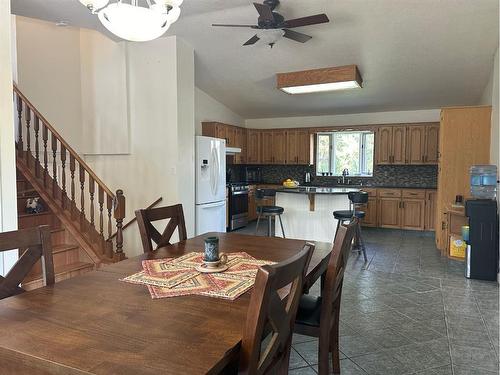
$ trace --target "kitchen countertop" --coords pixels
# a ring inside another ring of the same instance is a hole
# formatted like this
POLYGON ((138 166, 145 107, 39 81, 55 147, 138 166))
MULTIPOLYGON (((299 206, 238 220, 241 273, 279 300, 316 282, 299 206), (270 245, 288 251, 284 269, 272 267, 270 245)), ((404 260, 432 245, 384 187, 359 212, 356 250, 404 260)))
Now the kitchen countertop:
MULTIPOLYGON (((324 186, 304 185, 300 185, 300 187, 305 187, 328 188, 336 188, 340 189, 345 188, 361 189, 363 188, 397 189, 418 189, 437 190, 437 186, 415 186, 389 185, 385 186, 381 185, 342 185, 324 186)), ((282 186, 282 183, 264 182, 259 183, 249 183, 249 185, 275 185, 282 186)))
POLYGON ((276 190, 278 192, 284 193, 301 194, 347 194, 350 192, 358 192, 360 189, 350 187, 349 189, 344 187, 340 188, 336 187, 308 187, 286 188, 283 187, 276 190))

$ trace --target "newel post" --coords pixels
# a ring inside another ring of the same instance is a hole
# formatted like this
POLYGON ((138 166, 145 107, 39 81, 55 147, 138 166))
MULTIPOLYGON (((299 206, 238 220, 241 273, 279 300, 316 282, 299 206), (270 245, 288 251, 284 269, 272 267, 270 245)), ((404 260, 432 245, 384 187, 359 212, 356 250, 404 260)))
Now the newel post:
POLYGON ((123 225, 123 220, 125 217, 125 198, 122 190, 117 190, 116 193, 114 205, 114 217, 116 221, 117 234, 116 235, 116 248, 114 256, 117 261, 125 259, 125 256, 123 252, 123 233, 122 229, 123 225))

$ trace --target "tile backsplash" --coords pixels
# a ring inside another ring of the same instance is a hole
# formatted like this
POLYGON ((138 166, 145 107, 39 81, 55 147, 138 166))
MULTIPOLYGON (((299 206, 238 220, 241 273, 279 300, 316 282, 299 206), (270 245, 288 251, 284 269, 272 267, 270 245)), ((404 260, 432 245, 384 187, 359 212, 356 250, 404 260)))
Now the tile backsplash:
MULTIPOLYGON (((438 166, 434 165, 380 165, 374 167, 374 173, 373 177, 348 177, 351 181, 351 185, 357 185, 387 187, 404 187, 427 188, 435 188, 437 185, 438 166)), ((311 184, 318 186, 329 186, 338 184, 338 177, 328 176, 315 176, 314 166, 269 165, 261 165, 262 177, 262 183, 279 183, 288 178, 294 179, 303 184, 307 172, 311 173, 311 184)), ((233 181, 241 181, 244 179, 243 166, 232 165, 227 167, 232 171, 233 181)))

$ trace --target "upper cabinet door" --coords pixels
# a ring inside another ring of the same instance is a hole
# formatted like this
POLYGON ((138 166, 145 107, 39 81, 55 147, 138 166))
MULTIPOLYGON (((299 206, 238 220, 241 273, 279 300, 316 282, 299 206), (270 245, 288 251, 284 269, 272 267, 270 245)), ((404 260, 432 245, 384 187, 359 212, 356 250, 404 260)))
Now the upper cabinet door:
POLYGON ((377 157, 376 158, 377 164, 392 164, 392 142, 393 126, 386 126, 384 127, 379 127, 376 133, 376 153, 377 157))
POLYGON ((423 164, 425 161, 424 156, 425 148, 424 146, 425 142, 425 138, 426 126, 416 125, 412 126, 409 126, 407 130, 407 145, 406 143, 407 158, 406 160, 408 164, 423 164))
POLYGON ((286 135, 286 131, 283 130, 279 131, 273 131, 272 134, 273 139, 272 156, 272 160, 273 164, 286 164, 286 154, 287 148, 286 146, 287 142, 286 135))
POLYGON ((261 161, 261 132, 257 130, 248 130, 247 137, 247 163, 252 164, 259 164, 261 161))
POLYGON ((226 125, 217 123, 215 126, 215 137, 218 138, 226 140, 226 146, 228 146, 229 140, 227 136, 227 129, 226 125))
POLYGON ((226 146, 229 147, 236 147, 236 143, 237 133, 236 127, 230 126, 226 126, 226 136, 227 142, 226 146))
POLYGON ((425 132, 424 161, 427 164, 438 164, 439 158, 439 124, 435 124, 431 125, 427 125, 425 132))
POLYGON ((299 144, 298 137, 298 131, 290 130, 289 129, 286 133, 287 141, 287 161, 286 159, 287 164, 298 164, 298 148, 299 144))
POLYGON ((311 164, 311 137, 308 130, 300 130, 296 132, 297 134, 297 164, 306 165, 311 164))
POLYGON ((394 126, 392 130, 392 164, 406 164, 406 126, 394 126))
POLYGON ((264 164, 272 164, 273 162, 273 132, 271 131, 262 131, 261 136, 261 162, 264 164))

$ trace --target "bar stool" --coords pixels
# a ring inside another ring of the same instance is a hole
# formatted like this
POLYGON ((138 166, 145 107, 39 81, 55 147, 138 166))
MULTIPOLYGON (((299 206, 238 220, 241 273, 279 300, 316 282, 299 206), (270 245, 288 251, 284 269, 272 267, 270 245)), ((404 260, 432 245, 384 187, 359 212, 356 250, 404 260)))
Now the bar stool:
POLYGON ((348 198, 350 202, 349 206, 349 210, 341 210, 333 212, 334 218, 338 220, 336 231, 336 235, 339 228, 340 224, 350 220, 355 217, 359 219, 356 224, 353 250, 360 251, 363 253, 364 259, 366 263, 367 259, 366 250, 361 234, 361 226, 360 222, 365 216, 365 212, 359 209, 360 206, 368 202, 368 193, 361 191, 357 192, 348 192, 348 198))
MULTIPOLYGON (((279 206, 265 205, 257 205, 257 209, 256 209, 258 216, 255 232, 256 235, 257 233, 261 217, 267 217, 268 223, 268 237, 272 237, 272 218, 278 216, 281 228, 283 234, 283 238, 286 238, 281 218, 281 214, 284 212, 284 208, 279 206)), ((273 199, 276 195, 276 191, 272 189, 257 189, 255 195, 257 202, 261 202, 265 199, 273 199)))

